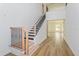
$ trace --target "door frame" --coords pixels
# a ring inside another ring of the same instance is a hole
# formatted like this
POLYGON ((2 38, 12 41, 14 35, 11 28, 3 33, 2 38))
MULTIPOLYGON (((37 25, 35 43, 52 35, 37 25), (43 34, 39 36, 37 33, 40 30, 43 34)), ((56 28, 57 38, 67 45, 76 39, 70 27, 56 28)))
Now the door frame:
MULTIPOLYGON (((64 31, 65 29, 64 23, 65 25, 65 19, 55 19, 53 20, 47 20, 47 39, 48 37, 48 21, 58 21, 63 20, 63 27, 64 31)), ((63 32, 63 39, 65 36, 64 37, 65 34, 63 30, 63 32)))

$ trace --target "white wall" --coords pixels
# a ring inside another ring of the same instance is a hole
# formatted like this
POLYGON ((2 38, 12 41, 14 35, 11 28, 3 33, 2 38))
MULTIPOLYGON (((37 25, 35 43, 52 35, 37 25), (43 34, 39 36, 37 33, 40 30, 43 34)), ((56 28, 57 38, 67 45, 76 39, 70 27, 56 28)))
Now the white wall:
POLYGON ((39 17, 40 17, 42 13, 42 9, 41 4, 37 4, 33 3, 29 4, 31 3, 27 4, 29 3, 25 4, 20 3, 22 4, 15 4, 11 3, 13 4, 0 4, 0 55, 4 55, 10 51, 9 46, 11 42, 10 32, 10 28, 11 26, 15 27, 13 26, 17 27, 26 26, 28 29, 30 25, 31 27, 35 22, 36 21, 37 21, 39 17))
POLYGON ((45 18, 48 20, 54 20, 61 19, 65 19, 65 7, 61 7, 57 8, 51 10, 53 11, 48 11, 46 14, 47 17, 45 18))
POLYGON ((69 46, 72 50, 75 55, 79 55, 79 4, 75 3, 77 4, 74 3, 72 4, 68 4, 68 6, 66 8, 66 14, 65 27, 65 35, 66 39, 65 37, 67 43, 68 43, 69 46))

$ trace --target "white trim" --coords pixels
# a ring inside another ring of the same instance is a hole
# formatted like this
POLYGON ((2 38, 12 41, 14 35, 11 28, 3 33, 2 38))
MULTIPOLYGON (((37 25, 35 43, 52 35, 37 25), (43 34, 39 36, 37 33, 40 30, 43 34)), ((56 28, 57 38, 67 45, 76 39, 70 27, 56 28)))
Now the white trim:
POLYGON ((3 56, 11 52, 10 47, 6 48, 1 50, 3 51, 0 51, 0 56, 3 56))
POLYGON ((65 40, 65 41, 71 50, 72 52, 75 56, 79 56, 77 53, 72 47, 66 39, 65 40))

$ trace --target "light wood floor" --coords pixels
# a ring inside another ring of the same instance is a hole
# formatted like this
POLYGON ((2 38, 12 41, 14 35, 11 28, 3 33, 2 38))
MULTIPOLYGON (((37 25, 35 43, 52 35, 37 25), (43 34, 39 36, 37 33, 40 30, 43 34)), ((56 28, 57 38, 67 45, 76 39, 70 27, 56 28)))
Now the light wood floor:
POLYGON ((71 50, 68 46, 66 42, 63 40, 60 42, 55 42, 55 40, 51 38, 46 39, 41 45, 40 43, 40 48, 32 55, 35 56, 74 56, 74 55, 71 50))
MULTIPOLYGON (((60 39, 60 40, 55 38, 54 36, 54 38, 52 37, 49 38, 49 36, 45 41, 41 43, 39 48, 37 50, 32 56, 74 56, 74 55, 71 50, 68 46, 66 42, 65 43, 64 39, 60 39)), ((16 56, 14 54, 10 53, 5 56, 16 56)))

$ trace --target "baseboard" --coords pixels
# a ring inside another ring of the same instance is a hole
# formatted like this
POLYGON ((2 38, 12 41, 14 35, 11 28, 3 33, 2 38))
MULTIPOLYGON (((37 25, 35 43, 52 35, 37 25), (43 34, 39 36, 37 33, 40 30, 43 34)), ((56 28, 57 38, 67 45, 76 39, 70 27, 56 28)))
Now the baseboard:
POLYGON ((35 52, 34 50, 34 54, 33 52, 32 56, 36 56, 38 52, 36 51, 40 51, 39 50, 44 44, 47 40, 48 39, 43 39, 45 40, 41 41, 41 43, 40 43, 38 48, 37 48, 35 52))
POLYGON ((71 46, 68 41, 64 39, 68 46, 71 50, 75 57, 76 55, 77 57, 77 54, 71 46))
POLYGON ((6 48, 0 51, 0 56, 4 56, 12 51, 10 49, 9 47, 7 48, 6 48))
POLYGON ((24 56, 24 52, 23 52, 18 49, 11 47, 10 46, 11 52, 11 53, 15 54, 17 56, 24 56))

